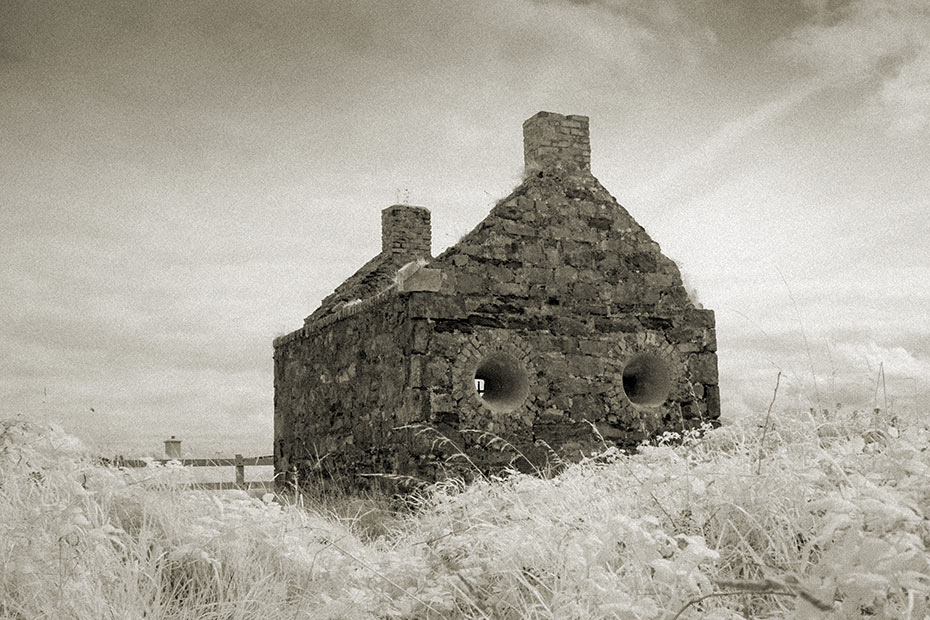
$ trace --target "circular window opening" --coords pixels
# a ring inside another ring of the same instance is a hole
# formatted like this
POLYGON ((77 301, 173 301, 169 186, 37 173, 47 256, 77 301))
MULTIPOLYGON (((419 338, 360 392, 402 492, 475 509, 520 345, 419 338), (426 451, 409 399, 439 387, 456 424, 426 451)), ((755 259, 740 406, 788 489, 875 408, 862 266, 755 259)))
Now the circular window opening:
POLYGON ((483 359, 476 370, 474 377, 475 389, 484 404, 496 412, 505 412, 513 410, 521 405, 527 396, 529 387, 527 375, 521 364, 514 358, 505 354, 494 354, 483 359))
POLYGON ((666 363, 659 357, 653 354, 641 353, 634 356, 625 366, 622 375, 622 381, 623 389, 628 399, 635 405, 648 406, 655 406, 660 405, 667 399, 672 387, 672 383, 666 363))

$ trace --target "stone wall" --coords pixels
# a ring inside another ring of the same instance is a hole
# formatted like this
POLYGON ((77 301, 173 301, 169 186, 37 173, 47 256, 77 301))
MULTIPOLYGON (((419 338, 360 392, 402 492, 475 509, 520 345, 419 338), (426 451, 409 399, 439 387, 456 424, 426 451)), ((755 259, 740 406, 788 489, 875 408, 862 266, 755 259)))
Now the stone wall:
POLYGON ((502 201, 476 229, 429 265, 443 272, 445 302, 433 301, 442 311, 431 314, 433 333, 428 354, 434 368, 429 388, 431 420, 445 421, 450 428, 487 430, 505 437, 538 464, 551 455, 549 447, 564 458, 603 446, 592 427, 613 444, 629 448, 662 431, 692 428, 719 418, 719 396, 713 311, 695 308, 684 290, 677 267, 593 177, 559 178, 546 173, 528 178, 514 194, 502 201), (507 356, 526 382, 526 398, 509 410, 495 410, 470 387, 483 360, 496 355, 507 356), (662 385, 649 387, 649 379, 662 385))
POLYGON ((300 481, 339 478, 349 487, 365 485, 355 474, 385 472, 409 472, 411 444, 393 436, 393 429, 424 418, 427 401, 415 377, 411 380, 411 360, 424 353, 424 337, 415 335, 424 326, 407 318, 405 300, 396 295, 384 294, 370 302, 359 312, 340 312, 277 340, 275 348, 275 451, 276 473, 297 471, 300 481))
MULTIPOLYGON (((442 381, 443 362, 429 353, 436 338, 432 316, 455 314, 465 311, 460 301, 426 292, 400 294, 390 291, 364 304, 362 310, 340 312, 275 340, 275 471, 279 481, 296 479, 300 484, 320 485, 335 480, 341 489, 362 489, 400 477, 400 486, 405 488, 404 477, 428 483, 452 475, 472 475, 476 472, 455 456, 459 449, 471 449, 474 442, 464 436, 445 413, 430 411, 431 393, 442 381)), ((487 471, 500 470, 510 458, 495 451, 490 458, 476 455, 476 462, 487 471)))

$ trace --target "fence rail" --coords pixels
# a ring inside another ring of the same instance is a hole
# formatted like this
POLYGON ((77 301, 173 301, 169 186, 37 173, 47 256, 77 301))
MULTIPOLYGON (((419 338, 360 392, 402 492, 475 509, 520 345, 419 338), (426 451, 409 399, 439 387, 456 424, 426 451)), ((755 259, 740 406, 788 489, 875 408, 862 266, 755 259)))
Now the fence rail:
POLYGON ((255 481, 245 482, 245 466, 269 466, 274 464, 274 456, 244 457, 238 454, 231 458, 197 458, 175 459, 168 458, 154 459, 137 459, 118 456, 113 459, 113 464, 118 467, 140 468, 148 466, 150 463, 163 465, 170 462, 179 462, 182 466, 199 467, 235 467, 235 482, 195 482, 190 485, 196 488, 217 490, 240 489, 255 489, 262 488, 270 490, 274 488, 274 481, 255 481))

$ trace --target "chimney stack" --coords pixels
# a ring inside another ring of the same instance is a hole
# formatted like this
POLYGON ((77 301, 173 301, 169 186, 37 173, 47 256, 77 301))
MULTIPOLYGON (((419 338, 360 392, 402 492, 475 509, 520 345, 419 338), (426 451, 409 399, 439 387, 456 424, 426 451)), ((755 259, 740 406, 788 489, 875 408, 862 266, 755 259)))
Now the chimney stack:
POLYGON ((564 174, 590 174, 590 153, 589 120, 587 116, 575 115, 564 116, 554 113, 541 111, 525 121, 523 125, 524 137, 525 176, 542 171, 560 172, 564 174))
POLYGON ((394 205, 382 210, 382 253, 398 254, 413 257, 431 258, 431 235, 430 212, 426 208, 407 205, 394 205))

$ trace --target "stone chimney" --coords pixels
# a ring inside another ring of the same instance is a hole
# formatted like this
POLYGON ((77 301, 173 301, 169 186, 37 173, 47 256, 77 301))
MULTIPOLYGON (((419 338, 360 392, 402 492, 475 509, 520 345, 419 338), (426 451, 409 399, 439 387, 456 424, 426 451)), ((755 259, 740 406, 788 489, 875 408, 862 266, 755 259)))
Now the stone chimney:
POLYGON ((555 171, 571 174, 590 174, 590 153, 589 120, 587 116, 575 115, 564 116, 554 113, 541 111, 525 121, 523 125, 524 138, 525 176, 542 171, 555 171))
POLYGON ((382 253, 398 254, 416 257, 431 258, 431 233, 430 212, 426 208, 407 205, 394 205, 382 210, 382 253))

